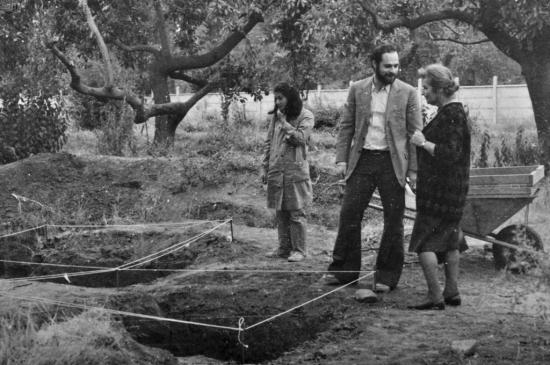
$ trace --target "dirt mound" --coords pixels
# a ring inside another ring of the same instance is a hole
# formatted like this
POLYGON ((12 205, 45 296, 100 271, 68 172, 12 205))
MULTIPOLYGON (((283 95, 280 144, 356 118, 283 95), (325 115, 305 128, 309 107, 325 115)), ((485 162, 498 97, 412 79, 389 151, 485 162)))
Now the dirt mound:
POLYGON ((22 212, 41 212, 50 216, 95 221, 105 217, 112 217, 116 210, 127 212, 131 215, 137 215, 142 207, 143 199, 136 199, 136 195, 157 183, 159 177, 168 166, 167 161, 148 159, 130 159, 110 157, 94 157, 76 156, 65 153, 58 154, 41 154, 0 167, 0 183, 3 188, 0 194, 0 202, 1 218, 5 221, 13 220, 22 212), (84 215, 78 218, 78 214, 84 215))

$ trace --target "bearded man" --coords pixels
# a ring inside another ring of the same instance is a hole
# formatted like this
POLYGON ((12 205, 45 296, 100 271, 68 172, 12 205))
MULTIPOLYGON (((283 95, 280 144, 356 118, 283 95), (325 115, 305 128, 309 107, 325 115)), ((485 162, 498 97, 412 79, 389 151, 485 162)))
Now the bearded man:
POLYGON ((414 87, 398 79, 399 59, 396 47, 387 43, 377 47, 373 50, 370 61, 374 71, 374 76, 353 83, 350 87, 336 146, 336 161, 338 173, 344 177, 346 184, 340 215, 338 232, 329 269, 331 273, 326 279, 327 284, 343 284, 352 282, 358 279, 361 268, 361 224, 364 212, 370 201, 374 190, 378 188, 384 212, 384 227, 376 262, 374 283, 376 292, 388 291, 396 288, 401 275, 404 259, 403 234, 403 219, 405 204, 405 184, 409 183, 410 187, 414 190, 416 182, 416 147, 408 141, 416 130, 422 130, 422 120, 417 92, 414 87))

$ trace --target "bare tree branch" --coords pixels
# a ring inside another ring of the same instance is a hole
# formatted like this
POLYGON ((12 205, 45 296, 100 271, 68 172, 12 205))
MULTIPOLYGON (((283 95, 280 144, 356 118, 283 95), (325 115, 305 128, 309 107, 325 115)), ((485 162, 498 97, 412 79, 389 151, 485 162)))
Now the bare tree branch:
POLYGON ((442 24, 443 26, 452 32, 456 35, 458 36, 462 36, 464 34, 462 34, 452 27, 445 21, 443 21, 442 24))
POLYGON ((263 21, 263 16, 258 13, 253 13, 248 18, 247 23, 243 26, 241 30, 235 30, 220 44, 208 52, 200 55, 174 57, 167 61, 166 71, 169 73, 179 70, 187 70, 207 67, 213 65, 227 55, 253 28, 256 24, 263 21))
POLYGON ((458 9, 450 8, 432 12, 427 12, 415 18, 410 18, 402 17, 392 20, 383 20, 377 13, 376 9, 372 7, 371 3, 367 0, 357 0, 357 1, 364 11, 370 15, 374 22, 376 28, 386 32, 390 32, 399 27, 405 27, 411 29, 415 29, 428 23, 441 20, 454 19, 462 21, 466 23, 471 24, 475 21, 474 17, 469 13, 458 9))
POLYGON ((170 77, 174 79, 182 80, 200 87, 205 87, 208 83, 208 81, 206 80, 194 78, 190 76, 183 73, 183 72, 178 70, 173 72, 169 74, 170 77))
POLYGON ((214 90, 219 87, 219 80, 215 81, 207 84, 195 93, 193 95, 191 98, 184 102, 174 102, 159 104, 154 104, 146 111, 145 116, 147 119, 154 116, 167 115, 184 115, 201 99, 210 92, 214 90))
POLYGON ((469 41, 471 42, 465 41, 461 41, 456 39, 450 38, 431 38, 432 41, 447 41, 452 42, 463 45, 471 45, 480 44, 488 42, 492 42, 488 39, 483 39, 476 41, 469 41))
POLYGON ((112 40, 113 44, 114 44, 121 49, 127 52, 145 52, 155 54, 157 54, 161 51, 158 47, 150 45, 135 45, 131 46, 124 44, 121 42, 117 40, 112 40))
POLYGON ((143 119, 146 113, 144 109, 143 101, 139 97, 132 93, 113 86, 109 87, 91 87, 83 82, 80 74, 73 63, 58 49, 54 43, 49 43, 47 46, 52 52, 65 66, 71 76, 71 80, 70 87, 81 94, 92 96, 99 99, 106 99, 123 100, 129 104, 136 113, 136 122, 143 119))
POLYGON ((500 28, 491 11, 496 11, 498 8, 498 3, 491 1, 480 2, 480 8, 477 12, 465 10, 467 8, 448 8, 430 12, 426 12, 421 15, 412 18, 402 17, 391 20, 383 20, 377 13, 376 9, 371 4, 369 0, 355 0, 372 19, 376 28, 386 32, 390 32, 399 27, 405 27, 412 30, 429 23, 444 20, 456 20, 461 21, 472 26, 481 32, 502 51, 516 60, 520 60, 525 57, 522 44, 504 29, 500 28))
POLYGON ((111 63, 110 56, 107 47, 91 13, 91 11, 87 3, 87 0, 79 0, 80 4, 82 7, 86 16, 87 21, 90 28, 95 35, 97 40, 97 42, 103 57, 105 65, 105 74, 106 78, 105 83, 107 88, 113 87, 114 80, 113 73, 113 69, 111 63))

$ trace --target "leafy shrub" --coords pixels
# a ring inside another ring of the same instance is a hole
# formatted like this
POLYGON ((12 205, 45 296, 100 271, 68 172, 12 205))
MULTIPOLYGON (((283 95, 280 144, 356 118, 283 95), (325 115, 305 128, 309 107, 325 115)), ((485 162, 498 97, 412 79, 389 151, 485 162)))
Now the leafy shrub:
POLYGON ((522 125, 518 130, 516 135, 515 144, 515 148, 516 160, 519 165, 531 165, 539 163, 542 161, 542 152, 535 140, 533 141, 529 140, 529 138, 525 136, 525 130, 522 125))
POLYGON ((531 137, 525 134, 525 129, 521 125, 515 133, 515 139, 512 143, 509 138, 503 138, 498 145, 492 145, 491 134, 486 129, 482 134, 481 142, 477 156, 473 163, 473 167, 488 167, 492 166, 496 167, 511 166, 525 166, 537 164, 542 161, 542 153, 540 148, 536 142, 536 137, 531 137), (491 150, 493 152, 494 160, 490 154, 491 150))
POLYGON ((126 151, 135 155, 137 151, 136 140, 133 129, 134 124, 132 118, 132 113, 124 102, 120 101, 111 101, 102 106, 102 115, 99 126, 95 131, 98 137, 98 151, 102 154, 120 156, 124 156, 126 151))
POLYGON ((497 145, 494 149, 495 161, 495 166, 509 166, 512 164, 513 158, 513 153, 511 148, 507 144, 505 139, 502 139, 500 147, 498 146, 497 145))
POLYGON ((33 154, 44 152, 58 152, 66 141, 67 119, 63 107, 63 102, 60 96, 47 94, 29 95, 13 90, 0 90, 1 109, 0 122, 0 163, 6 163, 25 158, 33 154))
POLYGON ((480 146, 480 150, 478 159, 474 162, 474 166, 477 167, 483 168, 484 167, 488 167, 489 165, 489 155, 488 153, 490 149, 491 141, 491 137, 488 131, 484 131, 482 137, 482 141, 480 146))
POLYGON ((106 103, 97 100, 97 99, 79 94, 75 94, 74 97, 75 109, 74 116, 76 120, 76 124, 80 129, 91 130, 99 129, 102 123, 107 117, 107 112, 105 108, 106 103))
POLYGON ((339 108, 320 104, 313 108, 312 109, 312 113, 313 111, 315 121, 314 128, 316 129, 333 128, 337 127, 339 123, 342 116, 342 108, 339 108))

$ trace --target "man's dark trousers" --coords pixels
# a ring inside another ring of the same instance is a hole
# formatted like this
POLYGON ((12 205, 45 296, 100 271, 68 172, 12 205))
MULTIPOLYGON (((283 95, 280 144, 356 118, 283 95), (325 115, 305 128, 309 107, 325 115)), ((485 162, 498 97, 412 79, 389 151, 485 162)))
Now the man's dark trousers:
POLYGON ((340 282, 345 283, 358 279, 361 266, 361 223, 364 212, 370 201, 374 191, 377 187, 382 201, 384 213, 384 228, 379 250, 377 255, 375 280, 392 288, 396 287, 401 274, 404 260, 403 233, 403 219, 405 204, 405 192, 395 176, 389 151, 371 151, 363 149, 359 160, 352 174, 347 181, 340 216, 338 233, 333 252, 333 261, 328 268, 340 282), (334 271, 351 271, 343 273, 334 271))

